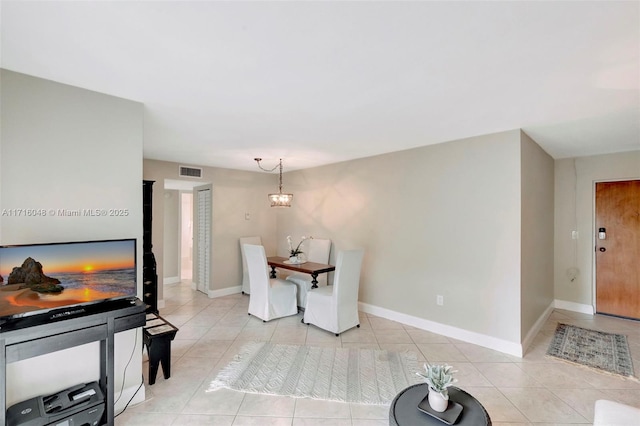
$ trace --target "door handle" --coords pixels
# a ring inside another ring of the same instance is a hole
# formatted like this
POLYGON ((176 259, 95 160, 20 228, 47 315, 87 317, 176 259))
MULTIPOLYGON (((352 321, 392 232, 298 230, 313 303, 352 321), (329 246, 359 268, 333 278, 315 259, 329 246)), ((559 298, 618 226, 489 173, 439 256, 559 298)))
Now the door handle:
POLYGON ((600 247, 599 250, 601 252, 605 252, 606 250, 606 248, 604 247, 600 247))

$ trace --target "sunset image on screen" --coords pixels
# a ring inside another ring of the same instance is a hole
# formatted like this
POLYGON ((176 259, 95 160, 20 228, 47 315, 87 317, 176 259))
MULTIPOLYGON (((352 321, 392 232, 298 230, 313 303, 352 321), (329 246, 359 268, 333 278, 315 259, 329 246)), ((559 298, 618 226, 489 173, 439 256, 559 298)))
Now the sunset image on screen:
POLYGON ((50 276, 57 273, 70 273, 125 269, 135 267, 135 259, 132 255, 131 241, 114 241, 112 242, 97 242, 77 244, 68 244, 21 247, 12 247, 8 249, 3 249, 0 255, 0 274, 4 277, 8 276, 14 267, 20 267, 26 258, 30 257, 42 264, 45 274, 50 276))
POLYGON ((117 298, 135 296, 137 287, 136 252, 136 239, 124 240, 0 247, 0 275, 3 279, 0 288, 0 318, 39 310, 117 298))

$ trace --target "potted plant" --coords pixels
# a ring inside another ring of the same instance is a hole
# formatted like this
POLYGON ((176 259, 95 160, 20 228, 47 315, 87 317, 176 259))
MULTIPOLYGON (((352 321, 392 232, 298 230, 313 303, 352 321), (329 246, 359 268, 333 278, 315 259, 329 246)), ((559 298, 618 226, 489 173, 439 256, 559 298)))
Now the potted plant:
POLYGON ((307 239, 314 238, 312 237, 301 236, 301 240, 294 249, 293 246, 291 236, 287 236, 287 241, 289 249, 289 254, 290 262, 295 263, 300 263, 304 261, 303 251, 301 250, 301 246, 303 242, 307 239))
POLYGON ((443 412, 447 409, 449 400, 448 388, 458 381, 452 376, 455 372, 451 366, 447 365, 432 365, 424 363, 425 373, 418 372, 417 374, 423 378, 429 387, 428 400, 431 407, 434 411, 443 412))

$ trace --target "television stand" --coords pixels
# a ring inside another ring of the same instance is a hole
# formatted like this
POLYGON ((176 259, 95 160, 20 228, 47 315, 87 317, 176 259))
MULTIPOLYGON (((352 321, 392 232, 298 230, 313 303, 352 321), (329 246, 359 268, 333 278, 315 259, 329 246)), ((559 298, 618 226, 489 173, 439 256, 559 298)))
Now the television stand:
POLYGON ((114 390, 115 381, 114 372, 114 338, 116 333, 145 326, 145 304, 136 299, 128 302, 126 306, 105 304, 103 312, 97 309, 86 315, 53 322, 12 329, 7 331, 0 329, 0 425, 6 425, 6 364, 89 343, 100 341, 100 374, 99 385, 105 397, 105 416, 102 423, 110 426, 114 426, 114 411, 115 407, 114 390))

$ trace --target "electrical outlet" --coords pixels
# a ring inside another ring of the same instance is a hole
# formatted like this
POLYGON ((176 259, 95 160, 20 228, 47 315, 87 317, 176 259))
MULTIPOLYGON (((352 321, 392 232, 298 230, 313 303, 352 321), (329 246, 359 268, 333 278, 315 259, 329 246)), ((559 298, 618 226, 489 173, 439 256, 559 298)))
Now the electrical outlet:
POLYGON ((443 306, 444 304, 443 296, 441 295, 437 295, 437 305, 439 306, 443 306))
POLYGON ((250 220, 250 213, 245 213, 245 220, 250 220))
POLYGON ((571 230, 571 236, 572 240, 577 240, 578 238, 578 231, 573 230, 572 232, 571 230))

